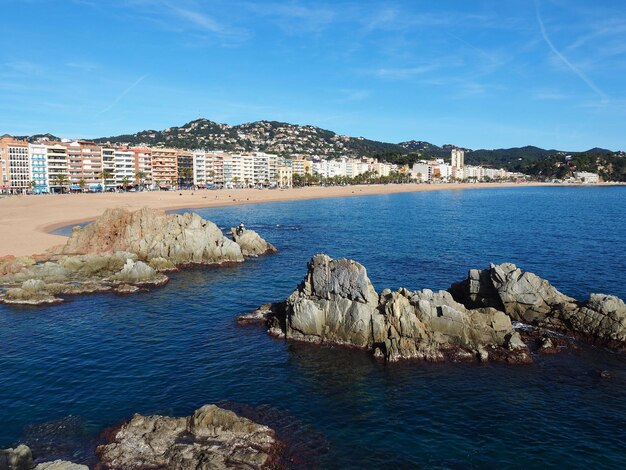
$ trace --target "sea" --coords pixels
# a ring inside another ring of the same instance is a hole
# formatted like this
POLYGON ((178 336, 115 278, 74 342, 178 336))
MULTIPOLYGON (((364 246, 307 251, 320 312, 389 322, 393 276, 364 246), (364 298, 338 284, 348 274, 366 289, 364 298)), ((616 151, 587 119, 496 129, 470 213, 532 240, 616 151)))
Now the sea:
POLYGON ((174 273, 166 286, 134 295, 99 294, 72 298, 66 303, 48 307, 0 307, 0 449, 26 441, 38 459, 62 457, 94 465, 93 451, 107 429, 128 420, 134 413, 185 416, 206 403, 217 403, 275 428, 286 449, 283 464, 286 468, 543 469, 626 469, 626 356, 583 344, 555 355, 537 355, 531 365, 405 362, 386 364, 359 350, 290 342, 270 337, 261 326, 238 327, 234 318, 264 303, 285 299, 304 278, 307 262, 316 252, 355 259, 366 267, 375 288, 444 289, 465 277, 470 268, 486 268, 491 263, 512 262, 551 281, 561 292, 583 300, 592 292, 626 297, 626 187, 516 187, 359 196, 358 186, 353 197, 260 204, 194 210, 225 230, 242 222, 274 244, 280 252, 233 266, 193 268, 174 273))

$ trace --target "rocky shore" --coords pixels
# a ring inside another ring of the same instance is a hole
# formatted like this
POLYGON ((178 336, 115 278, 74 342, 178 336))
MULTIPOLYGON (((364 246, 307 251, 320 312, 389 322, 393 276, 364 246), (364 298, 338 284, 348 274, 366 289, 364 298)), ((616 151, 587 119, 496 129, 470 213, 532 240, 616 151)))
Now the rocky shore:
POLYGON ((531 351, 526 343, 532 341, 532 346, 544 352, 555 352, 567 342, 552 333, 551 329, 573 334, 622 351, 626 341, 626 307, 623 301, 613 296, 592 294, 587 302, 578 302, 560 293, 547 281, 531 273, 524 273, 511 264, 502 264, 483 271, 471 270, 467 279, 452 286, 449 291, 434 292, 430 290, 410 291, 404 288, 394 292, 386 288, 378 295, 369 279, 365 268, 355 261, 346 259, 334 260, 320 253, 311 259, 304 280, 285 301, 265 305, 256 311, 238 318, 240 324, 266 324, 271 335, 296 340, 350 346, 365 349, 389 361, 416 359, 431 361, 457 360, 504 361, 511 363, 532 363, 531 351), (542 329, 514 328, 513 321, 521 325, 531 324, 542 329))
MULTIPOLYGON (((105 434, 110 438, 96 449, 98 462, 95 468, 103 470, 183 469, 224 469, 233 468, 258 469, 279 468, 278 462, 283 450, 281 442, 277 440, 273 429, 214 405, 205 405, 195 411, 191 416, 179 417, 134 415, 129 421, 105 434)), ((14 448, 0 450, 0 470, 88 470, 87 466, 59 460, 35 464, 31 450, 28 446, 22 444, 14 448)))
POLYGON ((245 257, 256 256, 276 252, 276 248, 251 230, 247 230, 233 240, 227 238, 215 224, 202 218, 195 213, 175 214, 145 208, 134 212, 123 209, 108 209, 99 219, 84 227, 75 227, 71 236, 64 245, 52 248, 47 254, 28 257, 6 257, 0 260, 0 303, 39 305, 63 302, 64 296, 100 292, 132 293, 140 290, 163 285, 169 281, 164 273, 192 264, 215 265, 233 262, 243 262, 245 257))

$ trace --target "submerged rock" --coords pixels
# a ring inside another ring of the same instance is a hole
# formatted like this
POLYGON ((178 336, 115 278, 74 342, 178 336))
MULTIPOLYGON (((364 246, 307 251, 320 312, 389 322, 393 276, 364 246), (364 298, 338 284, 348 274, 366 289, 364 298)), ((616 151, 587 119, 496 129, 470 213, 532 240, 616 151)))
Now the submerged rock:
POLYGON ((367 349, 391 361, 403 359, 419 359, 437 361, 449 359, 463 360, 488 359, 507 360, 513 362, 527 362, 531 360, 528 350, 513 328, 509 316, 493 308, 469 309, 457 303, 447 291, 435 292, 426 290, 412 292, 402 288, 394 293, 387 289, 378 295, 367 275, 366 269, 356 261, 345 259, 334 260, 326 255, 316 255, 310 261, 305 279, 284 302, 265 307, 265 311, 242 317, 238 321, 244 324, 254 322, 261 315, 265 315, 271 333, 291 339, 347 345, 367 349))
POLYGON ((194 412, 193 416, 178 418, 154 415, 150 416, 136 415, 116 433, 112 442, 97 448, 102 468, 116 469, 121 468, 130 470, 150 468, 193 469, 245 468, 252 469, 266 468, 272 464, 280 450, 280 446, 272 429, 259 424, 213 405, 205 405, 194 412))
MULTIPOLYGON (((472 269, 465 280, 452 285, 449 291, 456 300, 469 308, 488 306, 501 309, 514 320, 537 326, 549 328, 569 333, 621 350, 626 349, 626 306, 622 300, 614 296, 592 293, 587 301, 578 301, 561 293, 546 280, 532 273, 524 272, 511 263, 505 263, 500 265, 491 265, 489 269, 481 270, 472 269)), ((546 343, 544 350, 553 351, 554 347, 546 343)))

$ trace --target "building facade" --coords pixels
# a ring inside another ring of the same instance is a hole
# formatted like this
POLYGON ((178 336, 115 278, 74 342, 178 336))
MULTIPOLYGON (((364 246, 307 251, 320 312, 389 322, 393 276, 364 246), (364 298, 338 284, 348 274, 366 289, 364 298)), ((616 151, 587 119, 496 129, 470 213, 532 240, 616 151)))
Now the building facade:
POLYGON ((46 145, 42 143, 36 143, 32 144, 29 144, 29 149, 30 175, 33 194, 43 194, 51 192, 50 191, 48 169, 47 150, 46 145))
POLYGON ((2 184, 6 192, 12 194, 23 194, 29 192, 31 187, 30 168, 28 149, 28 142, 24 140, 19 140, 9 136, 0 138, 0 160, 4 161, 3 169, 2 184))

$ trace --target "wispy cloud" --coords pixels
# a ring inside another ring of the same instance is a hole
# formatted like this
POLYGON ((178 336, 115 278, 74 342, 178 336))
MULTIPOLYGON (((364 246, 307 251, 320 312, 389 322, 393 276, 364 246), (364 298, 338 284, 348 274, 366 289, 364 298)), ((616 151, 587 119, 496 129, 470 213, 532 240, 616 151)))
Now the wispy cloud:
POLYGON ((428 65, 423 65, 411 67, 403 67, 381 68, 375 69, 370 73, 380 78, 395 80, 403 80, 426 74, 440 68, 440 64, 426 64, 428 65))
POLYGON ((603 102, 608 102, 609 100, 608 95, 603 91, 588 77, 577 67, 568 60, 556 47, 548 36, 540 11, 539 0, 535 0, 536 17, 538 22, 543 39, 555 55, 594 92, 599 95, 603 102))
POLYGON ((101 68, 100 64, 94 63, 96 62, 76 61, 70 61, 66 63, 67 68, 68 67, 85 71, 92 71, 101 68))
POLYGON ((285 32, 289 34, 308 33, 320 33, 325 30, 338 19, 347 17, 337 9, 326 5, 316 4, 313 6, 308 6, 300 2, 264 2, 262 3, 245 3, 246 7, 254 13, 260 16, 269 18, 273 21, 285 32))
POLYGON ((542 90, 533 92, 532 96, 534 100, 541 101, 559 101, 567 99, 568 95, 557 91, 542 90))
POLYGON ((100 115, 105 113, 112 109, 116 104, 142 82, 148 76, 147 74, 140 77, 115 98, 110 104, 101 110, 98 114, 100 115))

